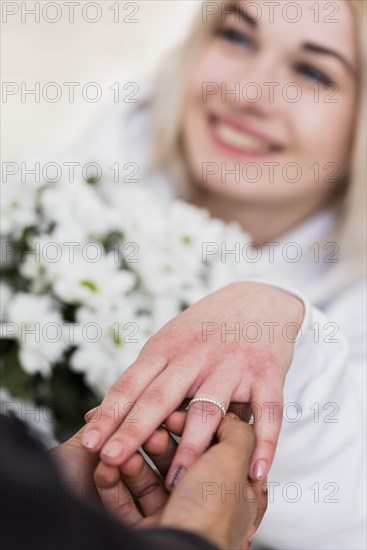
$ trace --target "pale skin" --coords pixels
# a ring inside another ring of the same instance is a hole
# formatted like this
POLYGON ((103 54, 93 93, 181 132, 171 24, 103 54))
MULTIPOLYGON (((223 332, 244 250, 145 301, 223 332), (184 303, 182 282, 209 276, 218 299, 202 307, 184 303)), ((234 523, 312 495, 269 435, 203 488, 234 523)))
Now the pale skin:
MULTIPOLYGON (((242 19, 236 23, 234 15, 229 16, 216 35, 206 43, 192 68, 182 132, 188 166, 198 193, 194 202, 205 207, 216 217, 239 222, 259 245, 282 235, 327 205, 347 174, 357 92, 357 58, 352 15, 346 2, 340 1, 337 23, 315 23, 313 11, 304 9, 300 23, 288 23, 278 16, 272 22, 267 18, 268 10, 263 9, 263 16, 255 26, 242 19), (236 83, 256 82, 264 88, 264 82, 278 82, 272 102, 266 87, 261 100, 255 103, 245 100, 237 101, 229 94, 223 103, 220 94, 208 95, 206 103, 202 97, 202 84, 226 82, 228 89, 234 89, 236 83), (224 184, 220 172, 202 179, 203 162, 222 162, 232 168, 234 163, 256 162, 263 168, 262 176, 256 184, 242 179, 239 183, 229 173, 224 184), (214 137, 219 121, 243 131, 267 146, 261 154, 248 146, 234 147, 214 137), (289 163, 297 163, 303 176, 292 185, 279 176, 271 183, 264 162, 278 162, 281 167, 289 163), (294 103, 284 100, 281 91, 288 82, 296 82, 302 90, 302 99, 294 103), (324 170, 328 162, 338 166, 338 180, 329 181, 324 170), (336 103, 324 102, 330 91, 330 83, 324 88, 325 81, 337 84, 336 103), (310 167, 319 164, 321 180, 317 182, 310 167), (315 102, 315 88, 319 84, 320 100, 315 102)), ((276 331, 272 342, 264 335, 255 345, 244 341, 223 343, 219 337, 210 339, 210 345, 201 338, 203 322, 223 323, 276 322, 282 327, 289 322, 300 328, 304 317, 303 303, 295 296, 266 284, 239 282, 208 296, 169 322, 149 340, 135 362, 114 384, 84 433, 83 444, 89 452, 99 452, 103 463, 113 466, 125 463, 186 397, 208 396, 228 407, 230 402, 251 403, 256 406, 271 402, 279 404, 272 422, 266 414, 255 424, 257 443, 249 464, 249 474, 252 479, 264 479, 272 463, 280 429, 283 386, 294 352, 294 342, 287 341, 276 331), (124 405, 136 402, 135 424, 124 405), (116 413, 116 402, 121 405, 116 413)), ((190 408, 181 441, 165 481, 168 489, 180 466, 180 480, 205 450, 222 417, 218 411, 203 415, 203 405, 197 404, 190 408)), ((248 2, 236 2, 244 9, 248 2)))
MULTIPOLYGON (((309 8, 314 2, 303 2, 302 17, 298 23, 289 23, 275 10, 272 23, 267 8, 259 1, 262 12, 261 20, 252 25, 241 18, 237 13, 228 14, 192 68, 183 125, 183 133, 190 169, 201 190, 198 201, 219 218, 238 221, 254 238, 259 244, 278 237, 311 215, 325 203, 347 171, 357 89, 357 60, 352 14, 345 1, 339 2, 338 23, 323 22, 324 17, 315 25, 313 11, 309 8), (263 153, 232 150, 222 143, 218 143, 212 133, 212 116, 220 121, 228 117, 265 137, 267 142, 278 145, 280 150, 263 153), (229 171, 234 169, 236 161, 244 165, 255 162, 260 166, 258 182, 255 169, 249 168, 247 181, 240 170, 240 182, 229 171), (203 169, 203 162, 224 163, 228 172, 220 171, 212 175, 203 169), (291 167, 291 163, 297 163, 300 176, 298 182, 296 169, 291 167), (218 87, 220 91, 211 93, 209 85, 218 87), (225 93, 236 89, 237 82, 240 94, 225 93), (289 167, 285 178, 282 177, 284 167, 289 167), (288 100, 298 95, 300 99, 294 102, 288 100), (319 53, 316 48, 324 50, 333 53, 319 53), (257 102, 248 101, 256 97, 260 97, 257 102), (319 182, 315 175, 319 166, 319 182), (280 163, 271 168, 268 163, 280 163)), ((327 2, 319 2, 322 15, 328 13, 327 2)), ((245 9, 247 2, 235 2, 245 9)), ((245 13, 257 15, 250 7, 245 13)))

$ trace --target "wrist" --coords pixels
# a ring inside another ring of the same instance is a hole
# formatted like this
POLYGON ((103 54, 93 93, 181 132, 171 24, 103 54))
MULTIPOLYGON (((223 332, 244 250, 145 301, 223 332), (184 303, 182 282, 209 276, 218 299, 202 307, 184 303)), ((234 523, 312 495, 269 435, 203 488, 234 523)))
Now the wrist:
POLYGON ((262 292, 270 290, 279 293, 283 296, 289 297, 289 303, 293 304, 294 314, 294 321, 301 325, 305 319, 306 309, 304 298, 300 292, 296 289, 288 287, 288 285, 283 285, 275 281, 258 279, 248 279, 246 280, 233 283, 229 286, 238 286, 238 288, 247 289, 247 291, 252 293, 257 290, 262 292))
POLYGON ((235 289, 240 289, 248 294, 252 295, 257 292, 263 294, 266 292, 282 298, 288 304, 290 317, 293 321, 301 327, 305 317, 306 307, 303 299, 296 291, 269 281, 253 280, 246 280, 233 283, 230 286, 235 289))
POLYGON ((299 297, 295 295, 290 293, 286 293, 289 298, 292 302, 294 310, 295 322, 301 327, 302 324, 305 316, 305 309, 306 311, 305 305, 302 299, 299 297))

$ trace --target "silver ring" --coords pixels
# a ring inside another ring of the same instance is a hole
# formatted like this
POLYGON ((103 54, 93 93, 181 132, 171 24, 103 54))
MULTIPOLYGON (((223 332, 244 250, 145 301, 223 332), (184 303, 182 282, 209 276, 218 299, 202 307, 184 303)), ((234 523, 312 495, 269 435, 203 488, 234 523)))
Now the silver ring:
POLYGON ((222 416, 223 420, 226 416, 227 411, 223 405, 211 398, 205 397, 196 397, 191 400, 187 406, 185 410, 188 411, 193 404, 201 402, 205 403, 209 403, 214 405, 218 407, 220 409, 222 416))

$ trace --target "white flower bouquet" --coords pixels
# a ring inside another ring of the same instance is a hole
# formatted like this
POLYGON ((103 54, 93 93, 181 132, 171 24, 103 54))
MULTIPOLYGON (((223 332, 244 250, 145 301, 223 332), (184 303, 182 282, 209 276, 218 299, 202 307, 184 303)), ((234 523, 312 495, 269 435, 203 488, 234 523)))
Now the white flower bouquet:
POLYGON ((80 425, 82 414, 97 403, 116 378, 135 360, 146 340, 171 318, 208 293, 234 281, 257 275, 255 263, 239 262, 234 254, 222 252, 233 250, 236 245, 249 243, 249 239, 238 226, 210 218, 208 212, 178 200, 159 202, 150 191, 138 185, 80 181, 76 183, 60 181, 34 184, 16 182, 2 183, 1 226, 2 248, 1 313, 2 385, 7 394, 50 409, 65 433, 80 425))

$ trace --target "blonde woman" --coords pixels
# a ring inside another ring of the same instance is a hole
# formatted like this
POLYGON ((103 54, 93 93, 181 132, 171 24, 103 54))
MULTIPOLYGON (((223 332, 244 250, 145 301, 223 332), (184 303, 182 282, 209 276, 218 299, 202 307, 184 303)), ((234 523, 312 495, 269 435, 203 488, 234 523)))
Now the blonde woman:
MULTIPOLYGON (((266 547, 284 549, 364 549, 364 457, 365 255, 365 39, 366 5, 363 0, 274 3, 259 1, 204 2, 189 37, 167 62, 139 104, 104 116, 88 151, 109 154, 112 161, 135 161, 143 168, 144 184, 166 200, 175 195, 209 210, 214 217, 238 221, 268 258, 267 280, 240 281, 211 294, 166 324, 145 346, 132 366, 119 378, 103 401, 101 414, 84 429, 83 444, 91 452, 100 451, 104 463, 114 465, 124 463, 153 432, 189 397, 190 401, 183 437, 167 476, 167 487, 172 489, 206 448, 230 403, 251 403, 257 440, 248 472, 253 479, 264 479, 268 472, 269 510, 254 541, 266 547), (263 328, 256 341, 234 333, 249 323, 263 328), (116 402, 122 404, 136 401, 138 423, 127 422, 127 409, 121 406, 116 418, 116 402), (203 337, 203 323, 219 328, 203 337)), ((228 486, 223 499, 232 497, 228 486)))

